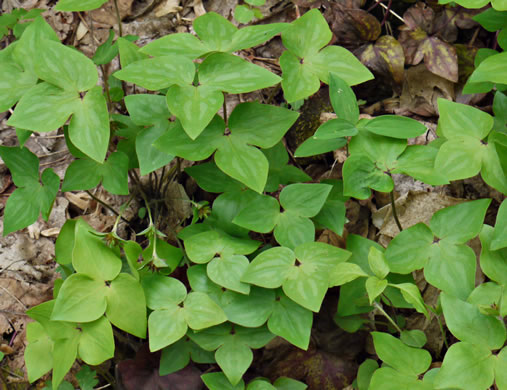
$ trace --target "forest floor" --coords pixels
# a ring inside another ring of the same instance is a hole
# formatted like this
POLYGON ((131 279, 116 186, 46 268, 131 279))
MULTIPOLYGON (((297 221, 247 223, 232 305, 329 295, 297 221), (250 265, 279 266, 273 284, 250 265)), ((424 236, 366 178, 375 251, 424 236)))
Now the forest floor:
MULTIPOLYGON (((467 77, 473 69, 473 55, 478 48, 490 45, 491 36, 470 18, 475 12, 462 11, 454 15, 428 7, 425 3, 393 2, 392 10, 388 12, 374 1, 344 0, 338 1, 268 0, 260 9, 264 16, 263 22, 290 22, 310 8, 320 7, 334 32, 332 44, 341 45, 354 52, 377 75, 375 80, 354 88, 358 99, 365 101, 360 110, 365 117, 393 113, 419 119, 430 131, 413 142, 425 143, 434 138, 437 119, 437 98, 442 97, 477 106, 491 113, 491 95, 464 95, 460 92, 467 77), (440 50, 421 56, 419 43, 411 40, 410 32, 422 28, 440 50), (449 47, 457 47, 451 60, 439 61, 438 52, 454 53, 449 47), (386 37, 395 37, 402 45, 395 45, 386 37)), ((54 259, 54 241, 67 218, 82 215, 97 231, 108 231, 117 219, 97 198, 117 209, 125 201, 125 197, 112 196, 99 187, 91 192, 93 196, 85 192, 59 193, 48 222, 41 219, 29 228, 0 238, 0 349, 6 356, 0 367, 0 375, 15 388, 28 388, 24 367, 25 329, 29 318, 23 313, 29 308, 52 298, 52 286, 57 274, 54 259)), ((239 0, 118 0, 123 33, 140 36, 136 43, 142 46, 155 39, 173 32, 192 32, 192 20, 206 12, 213 11, 231 19, 239 0)), ((372 353, 372 345, 362 348, 364 335, 341 333, 324 319, 316 322, 314 336, 329 341, 327 350, 313 356, 272 345, 263 361, 277 361, 276 366, 256 368, 267 377, 273 369, 280 375, 291 372, 298 374, 297 366, 318 367, 312 375, 324 377, 332 371, 348 376, 355 375, 357 356, 372 353)), ((395 175, 397 198, 401 223, 405 228, 420 222, 428 222, 435 211, 466 199, 492 198, 495 209, 504 197, 477 177, 457 182, 445 187, 432 187, 395 175)), ((46 9, 43 15, 65 44, 74 46, 91 57, 99 45, 107 40, 110 29, 119 30, 112 0, 97 11, 76 13, 54 11, 55 0, 0 0, 0 13, 8 13, 17 7, 46 9)), ((374 197, 364 201, 350 200, 347 204, 347 223, 342 238, 327 230, 321 231, 319 240, 342 246, 347 234, 357 234, 375 240, 385 246, 398 231, 392 217, 388 194, 375 193, 374 197)), ((28 138, 26 146, 39 157, 42 167, 51 167, 63 180, 67 166, 73 161, 60 130, 28 138)), ((286 145, 292 151, 316 129, 328 106, 326 90, 322 89, 320 93, 306 101, 301 107, 302 119, 286 137, 286 145)), ((346 157, 340 150, 322 159, 303 159, 298 162, 313 179, 340 178, 341 165, 346 157)), ((277 60, 284 49, 278 37, 264 45, 244 51, 240 55, 279 74, 280 70, 277 60)), ((422 323, 420 314, 407 318, 424 330, 428 338, 428 350, 438 353, 444 343, 437 322, 422 323)), ((15 188, 8 169, 0 164, 0 211, 15 188)), ((0 113, 0 144, 10 146, 18 144, 15 130, 5 124, 10 112, 0 113)), ((174 201, 175 222, 192 215, 188 203, 174 201)), ((266 98, 260 94, 234 95, 228 101, 228 113, 240 101, 266 98)), ((196 199, 196 185, 188 178, 173 191, 185 191, 188 198, 196 199)), ((428 302, 437 297, 436 289, 426 288, 424 298, 428 302)), ((116 59, 111 66, 101 67, 109 75, 118 65, 116 59)), ((477 239, 470 243, 477 256, 481 248, 477 239)), ((332 297, 326 300, 329 311, 337 306, 332 297)), ((8 36, 0 40, 0 48, 4 48, 10 41, 8 36)), ((274 91, 274 97, 279 103, 283 99, 281 91, 274 91)), ((135 206, 128 212, 127 219, 138 214, 135 206)), ((478 282, 484 281, 484 275, 477 274, 478 282)))

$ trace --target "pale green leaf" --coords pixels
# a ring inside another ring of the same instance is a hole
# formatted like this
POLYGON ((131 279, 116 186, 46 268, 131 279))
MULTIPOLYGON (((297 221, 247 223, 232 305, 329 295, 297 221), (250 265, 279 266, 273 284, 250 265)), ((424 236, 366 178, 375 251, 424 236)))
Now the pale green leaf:
POLYGON ((189 327, 195 330, 199 330, 211 327, 225 322, 228 319, 223 311, 207 294, 200 292, 190 292, 184 302, 184 309, 183 313, 186 321, 189 327))
POLYGON ((73 274, 66 279, 61 287, 55 303, 51 319, 55 321, 84 322, 90 322, 96 320, 104 314, 107 304, 105 296, 107 292, 107 287, 103 281, 93 279, 88 276, 81 274, 73 274))
POLYGON ((242 277, 249 265, 249 261, 245 256, 239 255, 226 255, 217 257, 210 261, 207 267, 207 272, 210 279, 215 283, 225 288, 244 294, 249 294, 251 285, 241 282, 242 277))
POLYGON ((90 365, 98 365, 109 359, 113 358, 114 354, 115 346, 112 327, 110 322, 103 316, 96 320, 96 321, 80 324, 81 333, 78 348, 78 355, 84 362, 90 365))
POLYGON ((295 260, 294 252, 288 248, 282 247, 275 247, 264 251, 254 258, 243 275, 241 279, 244 282, 257 285, 266 288, 275 288, 280 287, 287 277, 295 260))
POLYGON ((303 99, 313 94, 319 90, 320 86, 319 78, 313 73, 309 65, 300 62, 300 59, 289 51, 285 51, 279 59, 283 77, 282 84, 285 100, 290 103, 303 99))

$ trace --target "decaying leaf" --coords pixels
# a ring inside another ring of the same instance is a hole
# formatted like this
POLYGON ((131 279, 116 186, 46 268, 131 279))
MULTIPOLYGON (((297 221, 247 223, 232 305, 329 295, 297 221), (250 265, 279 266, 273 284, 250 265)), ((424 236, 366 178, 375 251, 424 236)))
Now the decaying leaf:
POLYGON ((454 46, 434 36, 426 38, 420 47, 420 49, 424 56, 424 62, 428 69, 433 73, 454 82, 458 82, 458 60, 456 50, 454 46))
POLYGON ((441 77, 429 71, 423 63, 414 67, 411 67, 406 70, 402 93, 400 99, 400 105, 398 113, 409 112, 423 116, 433 116, 438 113, 437 106, 437 100, 441 97, 450 100, 454 100, 455 93, 453 83, 447 79, 441 77))
POLYGON ((367 44, 358 55, 360 61, 377 75, 393 78, 397 84, 402 84, 404 77, 404 69, 405 57, 403 49, 401 45, 394 37, 385 35, 379 38, 375 44, 367 44))

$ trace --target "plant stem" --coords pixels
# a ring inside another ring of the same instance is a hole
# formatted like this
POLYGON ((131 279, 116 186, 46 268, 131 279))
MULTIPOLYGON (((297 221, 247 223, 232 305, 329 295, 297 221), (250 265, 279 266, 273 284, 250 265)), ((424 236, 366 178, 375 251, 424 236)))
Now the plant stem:
POLYGON ((118 23, 119 37, 122 37, 122 25, 121 18, 120 14, 117 0, 114 0, 114 4, 117 20, 118 23))
POLYGON ((227 106, 226 102, 227 98, 227 95, 224 91, 223 95, 224 94, 223 111, 224 120, 227 127, 228 120, 227 115, 227 106))
POLYGON ((380 311, 388 320, 399 333, 401 334, 402 331, 396 323, 384 310, 381 305, 376 302, 374 302, 374 307, 380 311))
POLYGON ((397 212, 395 204, 394 193, 394 188, 393 191, 390 192, 390 197, 392 209, 393 216, 397 226, 397 228, 398 226, 400 233, 403 229, 400 222, 398 218, 397 212))
POLYGON ((105 202, 100 199, 88 190, 84 191, 93 199, 100 204, 105 207, 112 212, 118 217, 119 217, 125 222, 130 225, 130 221, 129 221, 123 217, 113 208, 105 202))

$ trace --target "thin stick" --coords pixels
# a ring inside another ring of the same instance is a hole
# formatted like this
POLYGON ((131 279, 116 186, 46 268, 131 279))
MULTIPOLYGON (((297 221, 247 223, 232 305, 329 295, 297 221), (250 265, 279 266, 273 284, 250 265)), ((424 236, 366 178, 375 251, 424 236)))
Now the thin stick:
POLYGON ((97 197, 92 193, 88 190, 84 191, 93 199, 100 204, 105 207, 112 212, 118 217, 119 216, 122 220, 128 224, 130 224, 130 221, 129 221, 122 216, 113 208, 109 205, 97 197))
POLYGON ((14 295, 4 287, 2 286, 0 286, 1 289, 3 290, 10 296, 15 300, 26 310, 28 310, 28 307, 23 303, 14 295))
POLYGON ((395 12, 390 9, 389 7, 384 4, 379 0, 375 0, 377 4, 378 4, 381 6, 394 16, 405 24, 407 24, 405 20, 399 15, 395 12))

